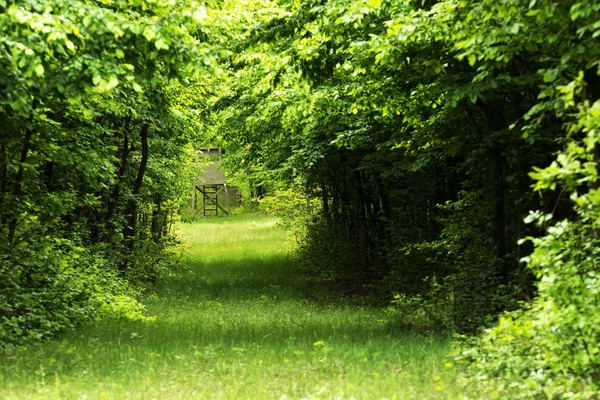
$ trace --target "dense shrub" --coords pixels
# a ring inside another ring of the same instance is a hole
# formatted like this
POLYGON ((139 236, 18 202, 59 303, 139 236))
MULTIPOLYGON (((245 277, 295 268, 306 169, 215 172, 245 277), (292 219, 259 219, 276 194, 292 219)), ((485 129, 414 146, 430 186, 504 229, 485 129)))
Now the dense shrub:
POLYGON ((596 399, 600 390, 600 280, 600 234, 600 190, 598 186, 598 160, 595 155, 596 127, 600 125, 600 102, 581 106, 577 125, 572 126, 573 132, 585 132, 583 139, 571 142, 552 165, 545 169, 539 169, 532 175, 537 181, 536 189, 547 189, 560 184, 569 193, 577 215, 572 218, 555 221, 552 214, 532 213, 527 219, 547 229, 546 236, 528 238, 534 245, 534 252, 523 260, 539 279, 537 298, 530 304, 525 304, 522 310, 504 315, 497 326, 488 330, 482 337, 466 340, 456 354, 458 361, 467 364, 468 375, 467 382, 489 398, 534 399, 596 399), (581 184, 588 182, 589 188, 581 184))
POLYGON ((98 254, 94 254, 70 240, 47 237, 21 244, 10 252, 3 248, 0 252, 0 274, 3 278, 0 282, 0 346, 22 342, 23 340, 47 338, 59 331, 74 327, 82 322, 101 317, 124 317, 136 319, 145 318, 143 306, 137 301, 138 294, 127 281, 119 277, 116 268, 98 254))
POLYGON ((202 27, 208 17, 204 7, 193 8, 181 2, 55 0, 0 1, 0 220, 0 345, 23 338, 45 338, 58 331, 104 314, 140 317, 142 309, 131 286, 158 280, 169 262, 167 247, 171 211, 192 178, 196 119, 188 104, 202 99, 193 80, 214 69, 216 56, 206 42, 202 27))
MULTIPOLYGON (((356 256, 359 252, 358 245, 354 239, 347 234, 344 229, 330 228, 322 218, 316 218, 307 223, 304 235, 299 238, 298 254, 301 266, 306 273, 322 279, 344 282, 365 283, 369 282, 360 279, 368 275, 364 261, 356 256)), ((356 289, 354 285, 348 289, 356 289)))
POLYGON ((274 190, 258 200, 260 209, 268 215, 273 215, 279 217, 279 225, 288 231, 292 236, 295 246, 299 245, 301 240, 307 237, 307 231, 318 215, 321 205, 301 190, 294 188, 274 190))

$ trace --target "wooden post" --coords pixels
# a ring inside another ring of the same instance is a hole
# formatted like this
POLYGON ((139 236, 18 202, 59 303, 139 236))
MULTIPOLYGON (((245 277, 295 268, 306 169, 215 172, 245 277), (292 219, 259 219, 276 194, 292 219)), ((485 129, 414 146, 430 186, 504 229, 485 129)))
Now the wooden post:
POLYGON ((195 212, 196 194, 196 187, 194 182, 193 187, 192 197, 191 210, 191 216, 192 218, 195 216, 195 212))
POLYGON ((224 184, 225 199, 227 210, 228 217, 229 216, 231 216, 231 211, 230 207, 229 196, 228 192, 227 185, 225 182, 224 184))

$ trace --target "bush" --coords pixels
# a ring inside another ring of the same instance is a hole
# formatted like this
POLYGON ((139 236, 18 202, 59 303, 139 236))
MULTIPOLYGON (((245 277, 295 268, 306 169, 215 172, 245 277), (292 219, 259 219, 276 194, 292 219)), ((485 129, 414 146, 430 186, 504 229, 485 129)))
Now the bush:
POLYGON ((10 250, 5 248, 0 249, 0 274, 3 278, 0 282, 0 346, 17 343, 30 339, 42 339, 87 320, 109 316, 139 319, 146 318, 143 314, 144 308, 136 299, 137 293, 128 282, 118 276, 115 270, 104 259, 79 246, 71 240, 46 237, 41 240, 24 243, 10 250))
POLYGON ((279 224, 291 234, 296 244, 300 244, 301 238, 306 238, 308 226, 316 217, 320 209, 320 204, 309 198, 307 203, 307 198, 304 192, 291 188, 283 190, 276 190, 259 200, 260 209, 267 214, 279 217, 279 224))
POLYGON ((352 282, 361 282, 367 282, 358 278, 365 277, 364 257, 361 257, 358 245, 354 240, 344 229, 328 226, 327 222, 321 217, 316 217, 306 223, 305 229, 299 237, 298 253, 300 261, 300 265, 304 272, 325 279, 352 282))
POLYGON ((453 305, 453 300, 452 296, 444 299, 438 296, 433 296, 425 299, 422 295, 416 295, 411 297, 401 294, 396 294, 387 310, 388 315, 399 325, 404 329, 413 332, 433 333, 438 332, 452 332, 455 328, 452 311, 453 305))
POLYGON ((479 338, 466 339, 456 351, 456 358, 467 365, 467 383, 475 387, 479 397, 522 399, 597 399, 600 388, 600 190, 598 186, 598 161, 596 155, 598 146, 595 127, 599 126, 600 102, 596 102, 590 109, 582 108, 580 116, 580 126, 587 136, 579 146, 574 139, 557 157, 557 161, 545 169, 539 169, 531 175, 537 182, 535 189, 552 189, 559 184, 569 193, 577 217, 553 222, 552 214, 531 213, 527 220, 546 228, 546 235, 536 238, 528 238, 534 245, 534 252, 524 260, 538 279, 538 295, 533 303, 525 306, 523 310, 506 314, 500 318, 499 324, 479 338), (581 184, 590 182, 589 186, 581 184))
POLYGON ((126 268, 121 275, 136 287, 140 287, 154 284, 172 276, 173 266, 178 263, 177 254, 174 250, 179 244, 178 240, 173 237, 165 237, 157 241, 149 239, 139 239, 135 241, 133 249, 128 256, 130 260, 126 268))
POLYGON ((550 228, 546 237, 533 239, 537 249, 528 259, 530 267, 535 269, 541 279, 538 285, 539 295, 535 301, 523 310, 506 314, 500 320, 499 324, 479 338, 464 340, 455 357, 461 362, 468 364, 469 382, 492 398, 531 399, 587 399, 596 398, 600 387, 600 278, 597 267, 599 241, 590 240, 594 232, 578 223, 563 221, 550 228))

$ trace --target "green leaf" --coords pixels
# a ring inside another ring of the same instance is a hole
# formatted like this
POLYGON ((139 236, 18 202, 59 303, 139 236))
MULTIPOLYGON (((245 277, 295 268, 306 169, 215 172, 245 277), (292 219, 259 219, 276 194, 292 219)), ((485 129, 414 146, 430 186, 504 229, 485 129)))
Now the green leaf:
POLYGON ((143 32, 143 36, 149 41, 151 41, 156 37, 156 33, 154 31, 152 27, 146 27, 143 32))
POLYGON ((113 89, 119 85, 119 81, 117 77, 114 75, 112 76, 111 76, 106 86, 105 90, 108 91, 112 90, 113 89))
POLYGON ((203 6, 199 6, 193 13, 192 17, 196 22, 201 23, 205 22, 209 17, 206 8, 203 6))
POLYGON ((160 50, 163 49, 168 50, 169 48, 169 46, 164 39, 165 38, 160 37, 155 43, 155 47, 160 50))
POLYGON ((468 61, 471 66, 474 66, 477 60, 477 59, 476 55, 472 54, 471 53, 468 57, 468 61))
POLYGON ((143 92, 143 88, 136 82, 134 81, 132 84, 132 89, 138 93, 142 93, 143 92))
POLYGON ((43 65, 42 64, 38 64, 35 68, 35 72, 38 77, 43 77, 45 73, 45 69, 43 65))

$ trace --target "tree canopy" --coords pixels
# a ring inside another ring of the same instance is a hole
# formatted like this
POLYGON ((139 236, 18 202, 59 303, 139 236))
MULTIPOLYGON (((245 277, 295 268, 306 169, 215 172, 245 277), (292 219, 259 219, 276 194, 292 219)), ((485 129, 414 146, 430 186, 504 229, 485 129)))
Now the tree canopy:
POLYGON ((600 363, 598 242, 600 238, 600 185, 598 180, 600 105, 599 1, 593 0, 375 0, 241 1, 63 0, 0 0, 0 119, 3 132, 0 141, 0 272, 5 278, 0 285, 0 341, 13 341, 23 336, 44 337, 102 310, 143 317, 131 282, 159 279, 167 261, 169 211, 178 208, 192 179, 195 151, 206 143, 226 149, 228 167, 271 189, 271 202, 282 203, 298 233, 298 249, 305 273, 338 282, 347 293, 366 292, 379 304, 394 304, 411 329, 455 331, 481 335, 467 341, 455 356, 469 365, 472 382, 495 387, 488 395, 515 398, 589 398, 596 392, 600 363))

